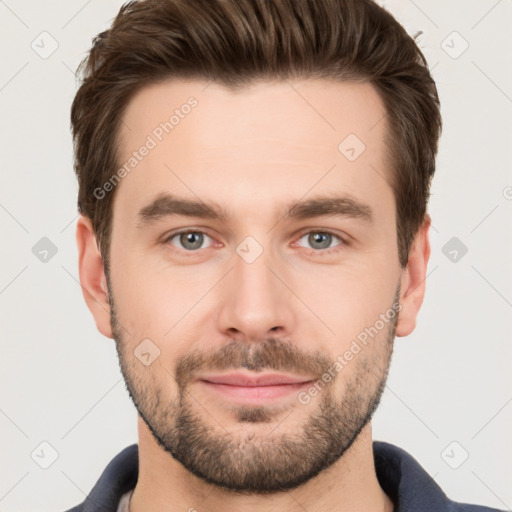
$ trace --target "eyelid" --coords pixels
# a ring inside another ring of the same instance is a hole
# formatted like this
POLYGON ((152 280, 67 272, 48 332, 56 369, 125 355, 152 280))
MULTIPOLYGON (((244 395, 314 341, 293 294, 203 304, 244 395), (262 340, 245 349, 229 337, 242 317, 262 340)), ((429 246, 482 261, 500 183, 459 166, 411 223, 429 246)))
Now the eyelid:
POLYGON ((295 237, 300 238, 306 234, 313 233, 320 233, 329 234, 338 238, 346 244, 348 244, 351 238, 350 236, 344 233, 340 233, 335 230, 328 228, 306 227, 298 231, 295 235, 295 237))
POLYGON ((294 247, 297 246, 301 247, 306 250, 311 254, 322 256, 325 255, 330 255, 337 252, 341 251, 344 247, 350 245, 346 238, 340 234, 330 229, 314 228, 303 228, 296 236, 296 242, 292 243, 294 247), (334 237, 339 239, 341 241, 337 245, 324 249, 316 250, 312 248, 302 247, 299 243, 300 239, 306 235, 311 233, 315 233, 328 234, 334 237))
MULTIPOLYGON (((167 244, 171 245, 170 240, 179 235, 187 233, 197 233, 205 235, 215 242, 215 238, 204 228, 198 228, 191 227, 187 228, 184 228, 173 231, 166 233, 163 237, 162 243, 165 245, 167 244)), ((200 250, 196 250, 194 251, 187 251, 185 252, 192 253, 196 253, 200 250)), ((181 250, 185 250, 176 247, 176 249, 181 250)))

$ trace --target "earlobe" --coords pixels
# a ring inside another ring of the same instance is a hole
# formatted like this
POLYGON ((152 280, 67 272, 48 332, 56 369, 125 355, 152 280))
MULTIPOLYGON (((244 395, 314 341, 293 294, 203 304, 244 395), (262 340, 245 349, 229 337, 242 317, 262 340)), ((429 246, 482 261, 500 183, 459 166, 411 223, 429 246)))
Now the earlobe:
POLYGON ((96 237, 93 229, 91 219, 81 214, 77 223, 76 236, 79 258, 79 276, 83 295, 87 305, 93 316, 97 327, 100 332, 107 337, 113 338, 110 323, 110 308, 103 261, 96 242, 96 237))
POLYGON ((429 230, 431 223, 430 215, 426 214, 425 219, 418 231, 411 246, 407 267, 402 272, 400 302, 402 306, 396 328, 395 335, 399 337, 408 335, 416 328, 416 320, 424 298, 426 287, 426 273, 431 250, 429 240, 429 230))

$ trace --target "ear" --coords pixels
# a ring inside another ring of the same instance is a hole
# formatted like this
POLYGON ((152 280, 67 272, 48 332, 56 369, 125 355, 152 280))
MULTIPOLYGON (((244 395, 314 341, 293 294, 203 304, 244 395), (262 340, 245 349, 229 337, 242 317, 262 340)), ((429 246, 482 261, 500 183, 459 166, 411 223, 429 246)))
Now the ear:
POLYGON ((425 219, 414 238, 409 255, 407 267, 402 270, 401 285, 400 302, 402 306, 397 323, 396 330, 396 336, 407 336, 416 328, 416 319, 424 298, 426 285, 426 277, 427 267, 431 251, 429 240, 429 230, 431 223, 430 215, 426 214, 425 219))
POLYGON ((93 316, 98 330, 106 337, 113 338, 110 322, 110 307, 108 299, 108 294, 103 262, 101 255, 98 248, 91 220, 82 214, 77 223, 76 235, 79 257, 79 276, 83 295, 87 305, 93 316))

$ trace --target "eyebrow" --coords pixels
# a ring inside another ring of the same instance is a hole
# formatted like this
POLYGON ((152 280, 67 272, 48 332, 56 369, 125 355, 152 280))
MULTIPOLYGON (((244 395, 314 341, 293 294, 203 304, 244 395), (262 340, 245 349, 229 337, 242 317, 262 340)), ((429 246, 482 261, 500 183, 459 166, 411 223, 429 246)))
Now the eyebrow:
MULTIPOLYGON (((216 203, 178 197, 169 193, 161 193, 148 204, 139 210, 137 217, 137 227, 143 228, 168 216, 187 216, 226 222, 229 218, 229 212, 216 203)), ((300 220, 321 216, 332 216, 354 218, 360 219, 368 223, 374 223, 374 215, 370 206, 348 196, 339 196, 325 195, 302 201, 295 201, 288 205, 285 218, 300 220)))

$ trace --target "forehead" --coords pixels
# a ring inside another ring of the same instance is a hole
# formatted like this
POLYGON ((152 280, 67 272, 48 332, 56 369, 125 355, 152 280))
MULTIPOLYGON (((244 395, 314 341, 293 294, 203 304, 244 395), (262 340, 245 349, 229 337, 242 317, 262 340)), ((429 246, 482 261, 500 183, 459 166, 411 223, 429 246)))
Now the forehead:
POLYGON ((119 137, 119 168, 124 167, 123 178, 117 186, 115 203, 127 213, 144 204, 158 193, 168 191, 184 197, 215 198, 217 202, 248 208, 251 202, 257 202, 260 208, 275 203, 277 196, 286 201, 297 199, 312 190, 319 192, 342 190, 356 197, 362 193, 373 197, 373 201, 391 197, 386 159, 385 137, 387 128, 382 100, 371 84, 308 79, 297 82, 287 81, 261 82, 233 91, 214 82, 209 83, 197 80, 171 80, 144 87, 129 102, 123 116, 119 137))
POLYGON ((122 150, 130 150, 130 144, 152 132, 161 124, 170 121, 172 131, 176 130, 175 135, 193 135, 201 144, 219 147, 245 141, 249 135, 275 137, 284 142, 314 144, 331 149, 346 134, 353 133, 365 142, 372 143, 379 137, 379 130, 372 134, 374 128, 384 119, 385 110, 380 96, 371 83, 353 82, 336 82, 324 80, 280 81, 271 82, 261 81, 234 91, 214 82, 179 80, 175 79, 143 87, 130 101, 125 111, 120 135, 124 146, 122 150))

